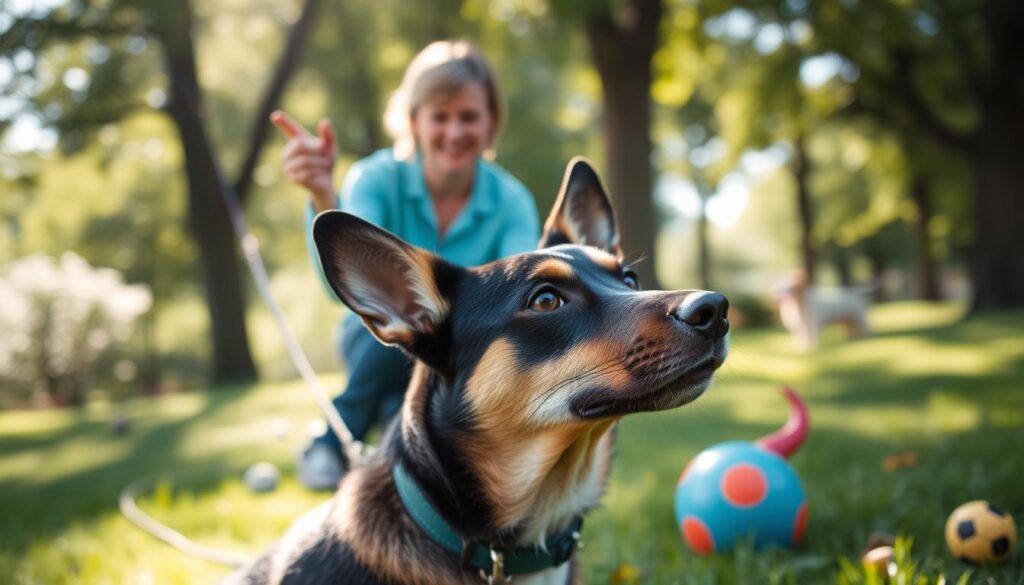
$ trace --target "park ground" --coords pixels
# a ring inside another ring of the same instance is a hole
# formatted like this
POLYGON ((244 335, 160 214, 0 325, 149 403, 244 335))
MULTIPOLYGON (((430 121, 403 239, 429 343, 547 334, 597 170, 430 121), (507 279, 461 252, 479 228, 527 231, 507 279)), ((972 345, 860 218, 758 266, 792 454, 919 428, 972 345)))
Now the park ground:
MULTIPOLYGON (((1011 562, 992 568, 968 568, 945 551, 943 529, 947 513, 967 499, 989 499, 1010 511, 1021 525, 1024 511, 1024 313, 1000 313, 963 321, 961 305, 949 304, 892 303, 876 307, 870 316, 876 336, 843 344, 835 331, 815 353, 797 352, 784 332, 775 328, 735 330, 730 355, 710 393, 692 405, 673 412, 639 415, 623 420, 611 485, 602 507, 587 519, 581 556, 589 583, 752 583, 880 583, 879 579, 859 567, 857 558, 872 531, 901 535, 900 583, 1024 584, 1024 553, 1019 543, 1011 562), (757 438, 782 425, 788 409, 777 389, 787 383, 806 396, 812 419, 809 440, 791 460, 806 487, 811 519, 803 543, 793 550, 756 552, 744 547, 728 555, 699 558, 685 549, 673 521, 674 484, 686 462, 704 448, 724 440, 757 438), (911 466, 887 470, 886 459, 908 453, 911 466)), ((326 497, 303 491, 294 480, 292 459, 318 414, 300 381, 189 392, 117 402, 95 401, 82 410, 0 412, 0 583, 211 583, 227 572, 223 567, 186 556, 135 528, 117 513, 117 494, 129 482, 156 474, 165 476, 140 502, 143 509, 199 542, 252 555, 281 534, 291 520, 326 497), (243 469, 259 460, 281 465, 285 475, 278 491, 264 495, 249 494, 240 480, 243 469), (108 422, 119 415, 131 420, 131 430, 121 436, 111 432, 108 422)), ((341 376, 326 375, 327 387, 339 387, 341 376)))

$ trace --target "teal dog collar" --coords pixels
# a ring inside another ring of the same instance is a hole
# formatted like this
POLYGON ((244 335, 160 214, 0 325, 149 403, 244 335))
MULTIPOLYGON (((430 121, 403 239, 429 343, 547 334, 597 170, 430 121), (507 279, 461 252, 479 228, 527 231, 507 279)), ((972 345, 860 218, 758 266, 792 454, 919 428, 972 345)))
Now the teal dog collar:
POLYGON ((502 582, 505 576, 532 573, 559 566, 570 559, 579 543, 583 517, 578 517, 568 529, 555 535, 546 541, 546 551, 538 547, 506 549, 477 541, 466 540, 436 511, 418 485, 401 464, 396 463, 392 467, 394 481, 403 504, 417 525, 434 541, 452 554, 462 559, 464 565, 482 571, 492 582, 502 582))

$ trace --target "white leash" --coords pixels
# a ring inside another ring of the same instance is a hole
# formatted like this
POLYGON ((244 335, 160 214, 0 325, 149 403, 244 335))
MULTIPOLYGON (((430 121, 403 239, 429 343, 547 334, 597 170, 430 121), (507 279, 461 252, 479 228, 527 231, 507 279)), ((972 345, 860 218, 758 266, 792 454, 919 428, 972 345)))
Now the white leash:
POLYGON ((132 482, 120 492, 118 504, 120 511, 129 521, 158 539, 191 556, 232 567, 242 567, 252 562, 254 558, 243 554, 220 550, 196 543, 187 537, 154 519, 139 508, 136 503, 136 499, 140 492, 149 490, 156 481, 157 475, 132 482))
POLYGON ((362 461, 365 449, 361 442, 356 441, 336 410, 322 385, 316 376, 308 359, 301 347, 270 290, 269 281, 259 248, 258 240, 247 228, 236 200, 233 200, 234 210, 229 204, 229 214, 244 255, 262 299, 273 316, 293 362, 325 416, 332 430, 339 439, 350 466, 358 465, 362 461))
MULTIPOLYGON (((356 441, 336 410, 314 371, 305 353, 287 322, 281 309, 270 290, 268 275, 260 252, 258 239, 249 231, 235 192, 222 180, 224 200, 235 233, 254 281, 263 301, 273 316, 291 359, 340 442, 350 468, 363 462, 368 450, 362 442, 356 441)), ((135 502, 138 494, 153 483, 154 478, 148 478, 131 483, 123 489, 119 497, 119 510, 129 521, 158 539, 191 556, 233 567, 245 566, 254 559, 245 555, 216 549, 199 544, 156 520, 142 511, 135 502)))

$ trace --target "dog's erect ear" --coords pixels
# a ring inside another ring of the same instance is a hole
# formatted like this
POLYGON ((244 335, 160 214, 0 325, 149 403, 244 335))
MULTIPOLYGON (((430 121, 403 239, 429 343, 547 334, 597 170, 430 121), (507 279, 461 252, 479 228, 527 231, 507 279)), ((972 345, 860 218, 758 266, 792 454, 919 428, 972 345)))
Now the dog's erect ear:
POLYGON ((420 335, 430 335, 449 313, 449 303, 439 290, 435 277, 436 266, 443 261, 430 253, 407 244, 392 234, 350 214, 338 211, 327 211, 316 217, 313 227, 314 239, 326 279, 339 298, 360 317, 373 334, 383 343, 397 345, 410 349, 420 335))
POLYGON ((594 246, 614 255, 620 255, 618 230, 614 211, 600 179, 588 161, 581 157, 575 157, 568 163, 560 190, 551 213, 546 222, 538 248, 544 248, 561 244, 573 244, 594 246))

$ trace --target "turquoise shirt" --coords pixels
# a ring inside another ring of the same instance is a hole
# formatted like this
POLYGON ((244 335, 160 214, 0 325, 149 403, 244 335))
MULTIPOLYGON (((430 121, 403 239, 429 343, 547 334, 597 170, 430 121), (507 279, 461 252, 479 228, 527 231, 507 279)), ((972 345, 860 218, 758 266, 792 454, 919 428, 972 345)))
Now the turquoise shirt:
MULTIPOLYGON (((389 231, 409 243, 432 252, 455 264, 468 267, 484 264, 510 255, 535 249, 539 238, 539 220, 534 200, 528 189, 498 165, 482 160, 477 162, 472 189, 468 201, 450 225, 443 237, 439 235, 436 215, 425 181, 420 157, 407 161, 396 160, 391 149, 382 149, 354 164, 345 177, 337 207, 389 231)), ((312 223, 315 213, 311 204, 307 210, 306 232, 309 249, 322 281, 324 277, 312 237, 312 223)), ((331 290, 324 280, 325 290, 331 290)))

